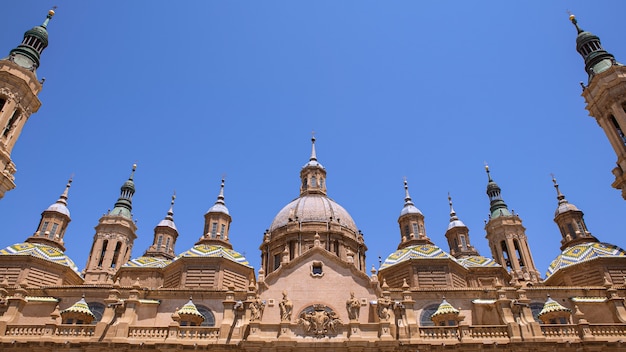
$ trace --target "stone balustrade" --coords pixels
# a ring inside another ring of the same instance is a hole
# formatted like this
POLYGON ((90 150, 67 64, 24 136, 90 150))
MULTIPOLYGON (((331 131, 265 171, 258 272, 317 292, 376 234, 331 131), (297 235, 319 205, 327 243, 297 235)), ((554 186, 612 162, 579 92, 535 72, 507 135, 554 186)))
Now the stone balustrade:
MULTIPOLYGON (((450 343, 459 343, 481 341, 491 341, 501 343, 510 343, 509 327, 505 325, 486 325, 466 326, 442 326, 420 327, 416 328, 417 336, 410 336, 411 342, 439 344, 443 342, 450 343)), ((541 324, 541 337, 550 340, 563 340, 573 342, 585 340, 590 337, 596 340, 617 341, 626 339, 626 324, 541 324)), ((141 327, 135 326, 128 329, 128 336, 116 336, 138 341, 164 341, 181 340, 216 343, 220 337, 220 327, 184 326, 156 327, 141 327)), ((85 338, 101 338, 95 335, 96 325, 87 325, 49 324, 47 325, 7 325, 5 330, 0 332, 0 342, 24 338, 42 337, 85 338)), ((361 329, 362 337, 369 339, 376 338, 375 324, 362 324, 361 329)), ((263 332, 256 330, 263 335, 270 334, 279 327, 274 324, 259 324, 263 332)), ((293 331, 289 336, 294 339, 303 338, 293 331)), ((253 333, 243 338, 253 340, 253 333)), ((291 329, 297 329, 297 325, 291 324, 291 329)), ((342 335, 344 339, 350 336, 342 335)))

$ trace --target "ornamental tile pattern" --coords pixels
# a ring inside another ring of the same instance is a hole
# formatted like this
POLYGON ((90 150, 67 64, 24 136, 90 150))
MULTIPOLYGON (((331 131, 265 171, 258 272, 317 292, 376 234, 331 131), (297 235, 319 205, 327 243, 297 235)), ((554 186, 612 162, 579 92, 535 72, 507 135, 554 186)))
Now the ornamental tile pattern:
POLYGON ((62 314, 68 313, 71 312, 83 314, 88 315, 95 318, 95 316, 89 308, 84 298, 82 298, 82 299, 75 303, 70 307, 60 312, 62 314))
POLYGON ((138 258, 132 259, 123 266, 126 267, 134 267, 157 268, 162 268, 173 262, 170 260, 160 258, 148 257, 143 256, 138 258))
POLYGON ((494 259, 481 256, 471 256, 469 257, 457 259, 458 262, 465 267, 501 267, 501 265, 497 263, 494 259))
POLYGON ((387 257, 385 261, 379 269, 383 269, 411 259, 436 259, 440 258, 444 259, 448 258, 454 260, 454 258, 437 246, 429 244, 423 244, 408 247, 398 250, 387 257))
POLYGON ((57 248, 42 244, 32 243, 19 243, 7 247, 1 250, 0 251, 0 255, 16 255, 31 256, 43 259, 69 267, 77 273, 79 273, 78 268, 73 261, 60 250, 57 248))
POLYGON ((571 310, 563 306, 551 298, 548 298, 543 307, 543 308, 537 316, 540 317, 544 315, 545 314, 553 312, 571 312, 571 310))
POLYGON ((231 249, 225 248, 221 246, 213 245, 200 244, 195 246, 189 250, 179 255, 175 260, 184 257, 210 257, 225 258, 234 262, 250 267, 250 265, 246 258, 241 254, 231 249))
POLYGON ((595 242, 593 243, 584 243, 575 245, 567 248, 550 264, 546 273, 546 279, 559 270, 563 269, 572 265, 598 258, 609 257, 626 257, 626 252, 619 247, 608 243, 595 242))

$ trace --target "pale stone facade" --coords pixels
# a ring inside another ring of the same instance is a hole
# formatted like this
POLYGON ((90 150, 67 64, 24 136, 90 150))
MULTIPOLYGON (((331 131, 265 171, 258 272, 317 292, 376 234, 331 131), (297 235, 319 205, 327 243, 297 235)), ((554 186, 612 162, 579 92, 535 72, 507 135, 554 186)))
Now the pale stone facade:
MULTIPOLYGON (((582 211, 565 199, 554 179, 558 202, 554 219, 562 235, 562 253, 551 264, 545 281, 536 269, 520 217, 509 210, 502 197, 501 190, 488 173, 487 193, 491 203, 491 216, 485 227, 493 258, 481 256, 471 244, 469 230, 450 205, 450 222, 445 235, 449 245, 448 252, 436 246, 427 236, 424 216, 412 201, 406 180, 404 206, 400 208, 398 250, 390 254, 377 270, 365 268, 366 243, 348 211, 328 197, 326 186, 327 171, 317 159, 314 138, 310 158, 301 170, 300 196, 281 210, 259 242, 262 260, 258 273, 233 247, 229 238, 231 218, 224 198, 224 180, 215 203, 206 213, 203 233, 194 247, 176 255, 175 246, 179 234, 174 221, 174 197, 167 215, 154 229, 154 242, 140 258, 130 258, 137 227, 130 216, 135 185, 132 174, 122 186, 116 206, 98 221, 90 255, 82 273, 65 253, 63 237, 71 219, 67 203, 71 180, 57 201, 44 211, 35 232, 24 242, 0 250, 0 349, 14 351, 69 350, 73 351, 144 350, 162 351, 201 350, 230 351, 531 351, 620 351, 626 349, 626 252, 614 245, 599 242, 586 227, 582 211)), ((10 75, 0 88, 4 100, 0 126, 14 103, 9 97, 28 92, 34 105, 21 106, 22 111, 36 112, 38 84, 30 67, 17 66, 11 58, 0 61, 0 74, 10 75)), ((10 123, 9 142, 3 145, 10 151, 26 118, 21 119, 20 126, 10 123)), ((26 35, 24 44, 40 51, 45 46, 26 35)), ((603 79, 622 71, 621 65, 598 75, 603 79)), ((606 89, 590 85, 588 90, 606 89)))

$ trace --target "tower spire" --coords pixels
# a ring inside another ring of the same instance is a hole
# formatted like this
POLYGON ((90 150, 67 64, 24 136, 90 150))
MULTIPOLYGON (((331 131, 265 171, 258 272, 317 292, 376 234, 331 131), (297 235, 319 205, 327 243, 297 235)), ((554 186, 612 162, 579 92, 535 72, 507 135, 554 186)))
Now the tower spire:
POLYGON ((67 227, 71 220, 70 216, 70 212, 67 206, 68 194, 72 182, 72 178, 70 178, 67 183, 65 188, 58 200, 42 212, 40 222, 36 231, 32 236, 27 239, 27 242, 36 243, 40 243, 56 247, 65 252, 64 241, 64 237, 67 227))
POLYGON ((398 219, 398 223, 400 227, 401 240, 398 249, 406 248, 413 245, 424 244, 432 244, 432 243, 426 234, 424 216, 422 212, 415 206, 409 193, 407 179, 404 177, 404 189, 405 193, 404 204, 398 219))
POLYGON ((310 161, 317 161, 315 146, 315 140, 316 142, 315 134, 316 133, 312 132, 312 136, 311 140, 312 144, 312 148, 311 152, 310 161))
POLYGON ((134 174, 137 168, 137 164, 133 164, 131 173, 128 180, 121 186, 120 196, 115 204, 114 209, 108 215, 119 215, 131 218, 132 204, 132 198, 135 192, 134 178, 134 174))
POLYGON ((485 164, 485 168, 488 178, 488 183, 486 192, 490 200, 490 218, 494 218, 500 216, 505 216, 512 215, 508 209, 508 208, 501 196, 501 189, 493 179, 491 178, 489 166, 485 164))
POLYGON ((318 162, 316 154, 315 143, 316 139, 313 133, 311 140, 311 155, 309 160, 303 167, 300 173, 301 181, 300 197, 307 194, 319 194, 326 195, 326 185, 325 181, 326 177, 326 169, 318 162))
POLYGON ((223 176, 221 180, 220 190, 215 203, 205 214, 204 232, 200 239, 196 244, 212 244, 222 246, 231 249, 233 248, 229 240, 229 230, 232 219, 225 204, 224 190, 225 184, 225 179, 223 176))
POLYGON ((40 66, 40 56, 45 48, 48 46, 48 36, 47 27, 52 17, 54 16, 56 7, 50 9, 42 25, 33 27, 33 28, 25 32, 23 40, 17 47, 10 51, 8 60, 13 62, 33 72, 40 66))
POLYGON ((174 214, 173 209, 176 197, 175 191, 171 198, 171 201, 169 209, 165 218, 158 223, 154 230, 153 243, 145 253, 144 256, 172 260, 175 256, 174 248, 178 236, 178 232, 173 217, 174 214))
POLYGON ((615 57, 604 49, 601 44, 599 37, 589 32, 582 30, 579 25, 575 15, 570 14, 569 19, 575 27, 577 31, 576 45, 576 49, 583 58, 585 63, 585 69, 588 73, 589 83, 595 75, 605 71, 612 66, 621 64, 616 62, 615 57))
POLYGON ((450 193, 448 193, 448 198, 450 210, 450 222, 456 221, 459 220, 453 207, 452 199, 450 195, 450 193))
POLYGON ((558 226, 562 236, 561 243, 561 250, 578 243, 594 242, 598 241, 587 229, 584 219, 584 215, 582 211, 577 208, 574 204, 569 203, 561 192, 558 184, 554 175, 552 175, 552 180, 557 193, 558 205, 555 214, 554 221, 558 226))

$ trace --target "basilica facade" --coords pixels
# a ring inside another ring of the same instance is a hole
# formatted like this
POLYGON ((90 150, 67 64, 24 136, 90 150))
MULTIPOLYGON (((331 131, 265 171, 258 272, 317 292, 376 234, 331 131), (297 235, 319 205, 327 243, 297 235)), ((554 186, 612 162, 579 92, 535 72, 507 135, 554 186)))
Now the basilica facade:
MULTIPOLYGON (((450 197, 450 220, 445 235, 449 248, 437 247, 426 233, 423 214, 413 202, 407 180, 404 184, 405 196, 398 218, 397 250, 386 257, 378 268, 366 268, 367 243, 348 211, 328 196, 326 169, 318 158, 313 137, 307 161, 299 171, 300 196, 284 205, 260 240, 261 268, 253 268, 229 241, 231 220, 222 183, 213 206, 204 215, 204 231, 193 247, 179 253, 174 250, 179 235, 174 219, 175 196, 166 215, 154 228, 153 244, 139 258, 131 255, 137 227, 131 216, 135 187, 133 167, 113 208, 98 220, 89 256, 83 271, 65 254, 64 236, 71 218, 68 203, 71 179, 57 200, 44 210, 35 232, 23 241, 0 250, 0 349, 14 351, 43 351, 67 349, 72 351, 141 350, 163 351, 202 350, 227 351, 486 351, 620 351, 626 349, 626 251, 597 237, 586 226, 583 212, 566 198, 555 178, 555 221, 562 236, 560 251, 543 278, 535 264, 520 216, 509 209, 490 170, 486 167, 486 192, 490 202, 490 216, 485 226, 490 253, 479 253, 471 243, 468 228, 455 211, 450 197)), ((0 181, 0 197, 15 187, 11 151, 28 118, 41 104, 37 97, 42 86, 36 75, 42 53, 48 44, 47 25, 55 13, 51 10, 43 24, 25 32, 23 41, 0 62, 0 159, 3 171, 0 181)), ((598 37, 580 28, 573 16, 578 52, 583 56, 589 79, 583 90, 590 112, 605 131, 618 156, 614 186, 626 193, 626 148, 622 131, 626 126, 626 69, 604 50, 598 37)))

